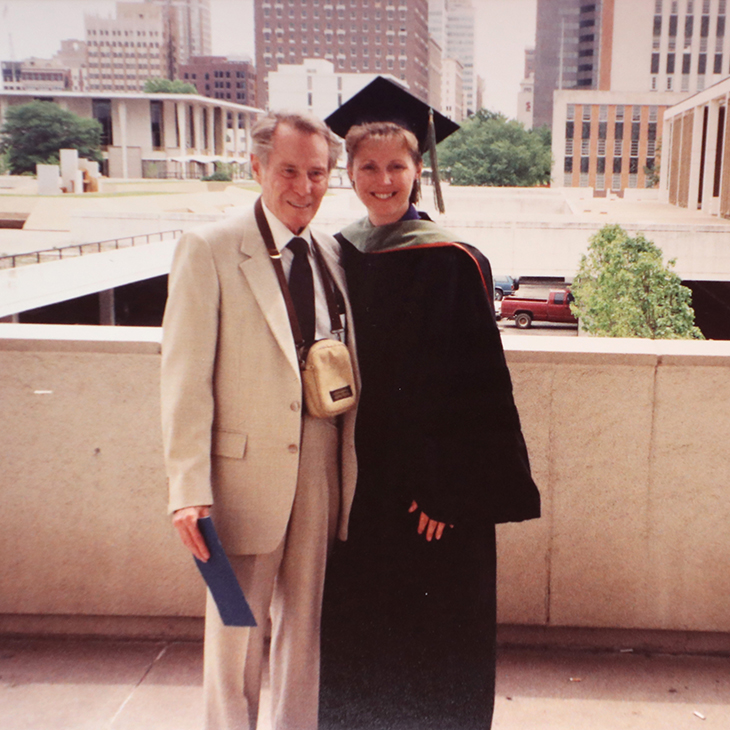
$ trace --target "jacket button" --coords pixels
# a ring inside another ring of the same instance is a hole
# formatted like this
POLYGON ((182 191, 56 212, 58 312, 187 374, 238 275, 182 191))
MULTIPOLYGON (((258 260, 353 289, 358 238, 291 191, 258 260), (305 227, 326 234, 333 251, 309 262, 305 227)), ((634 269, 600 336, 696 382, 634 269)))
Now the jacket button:
POLYGON ((295 444, 290 444, 288 447, 288 451, 291 453, 297 453, 298 449, 298 446, 295 444))
POLYGON ((292 411, 296 412, 300 411, 301 406, 300 402, 297 401, 293 401, 290 406, 292 411))

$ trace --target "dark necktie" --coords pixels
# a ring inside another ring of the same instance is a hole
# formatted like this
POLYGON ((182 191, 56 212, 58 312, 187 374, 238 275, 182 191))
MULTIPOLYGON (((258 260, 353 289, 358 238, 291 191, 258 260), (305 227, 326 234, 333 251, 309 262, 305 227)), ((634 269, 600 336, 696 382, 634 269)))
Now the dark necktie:
POLYGON ((289 277, 289 287, 304 341, 310 345, 315 339, 315 309, 313 276, 308 254, 308 244, 302 237, 295 237, 287 244, 294 255, 289 277))

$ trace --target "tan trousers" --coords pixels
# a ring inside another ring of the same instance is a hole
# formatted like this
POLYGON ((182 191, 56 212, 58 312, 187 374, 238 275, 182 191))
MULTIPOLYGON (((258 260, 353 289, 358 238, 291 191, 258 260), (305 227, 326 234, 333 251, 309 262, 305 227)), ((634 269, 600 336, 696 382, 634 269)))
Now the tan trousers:
POLYGON ((255 730, 257 724, 267 621, 270 613, 272 624, 270 663, 272 730, 316 730, 318 713, 320 617, 326 557, 335 535, 340 503, 338 431, 334 422, 304 416, 299 472, 296 493, 286 534, 278 548, 271 553, 260 555, 231 556, 231 562, 258 624, 256 628, 227 627, 222 624, 216 607, 209 593, 206 609, 204 657, 205 730, 255 730))

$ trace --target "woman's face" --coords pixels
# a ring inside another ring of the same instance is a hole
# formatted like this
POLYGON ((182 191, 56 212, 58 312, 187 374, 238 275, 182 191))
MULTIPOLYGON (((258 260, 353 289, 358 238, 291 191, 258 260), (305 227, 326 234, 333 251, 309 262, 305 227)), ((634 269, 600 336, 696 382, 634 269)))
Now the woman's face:
POLYGON ((405 142, 397 137, 371 137, 361 143, 348 171, 357 195, 367 208, 370 221, 375 225, 383 225, 398 221, 407 211, 412 188, 421 171, 421 166, 415 164, 405 142))

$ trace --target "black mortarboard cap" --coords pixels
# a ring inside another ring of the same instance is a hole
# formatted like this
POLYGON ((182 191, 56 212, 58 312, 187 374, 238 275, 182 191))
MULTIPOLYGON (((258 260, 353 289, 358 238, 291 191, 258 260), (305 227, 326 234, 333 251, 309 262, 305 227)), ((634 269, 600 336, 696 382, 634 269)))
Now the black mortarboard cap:
POLYGON ((436 145, 461 127, 437 111, 395 82, 378 75, 374 80, 354 95, 324 120, 335 134, 344 138, 352 126, 370 122, 392 122, 400 125, 409 130, 416 136, 421 154, 428 151, 430 155, 435 198, 438 210, 443 213, 444 206, 439 177, 436 150, 436 145))
POLYGON ((420 152, 428 151, 428 136, 429 118, 432 112, 436 144, 460 128, 459 125, 438 112, 399 85, 391 80, 378 76, 326 118, 326 122, 337 135, 344 138, 352 126, 368 122, 394 122, 412 131, 418 140, 420 152))

